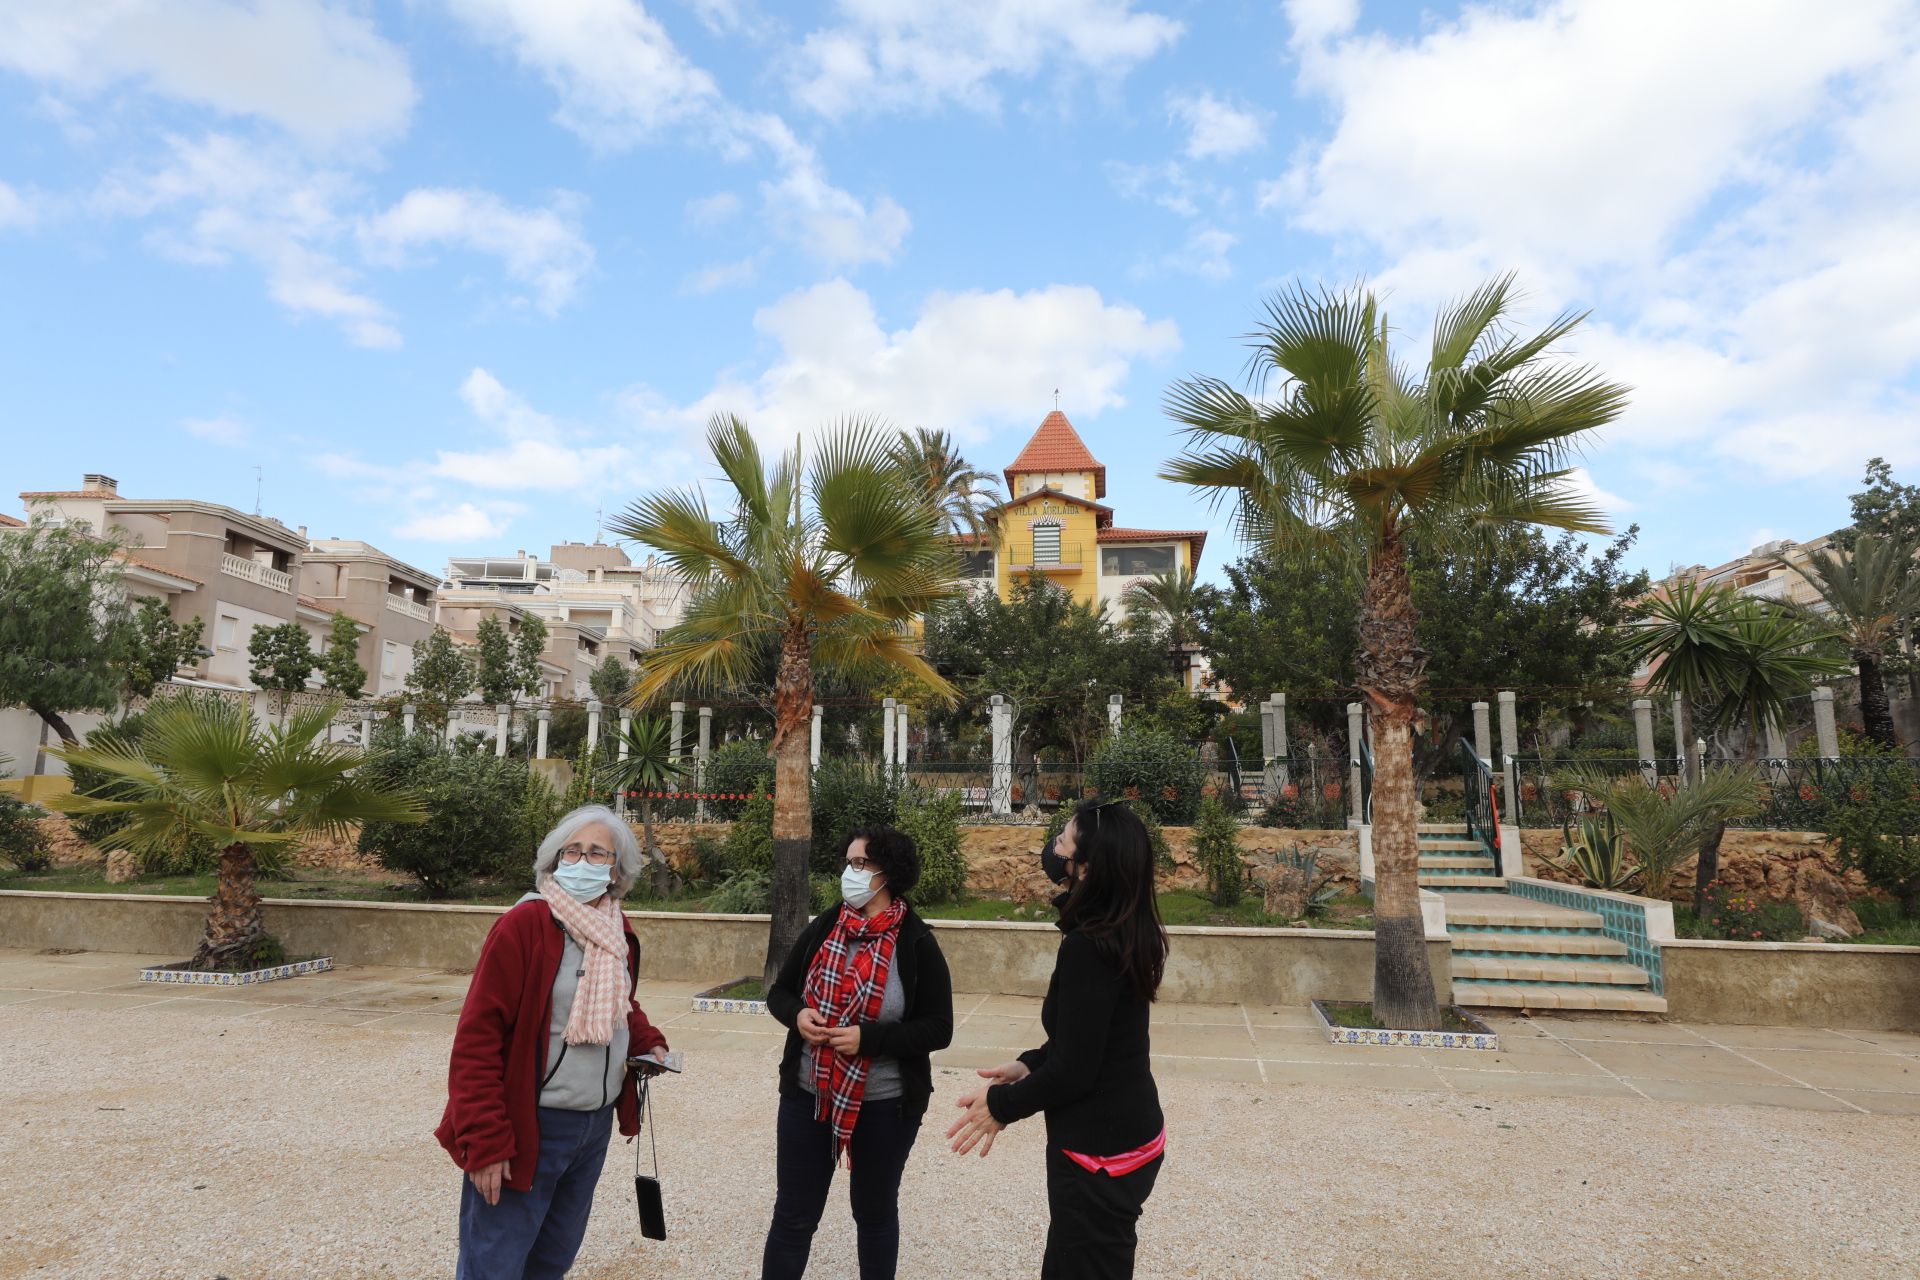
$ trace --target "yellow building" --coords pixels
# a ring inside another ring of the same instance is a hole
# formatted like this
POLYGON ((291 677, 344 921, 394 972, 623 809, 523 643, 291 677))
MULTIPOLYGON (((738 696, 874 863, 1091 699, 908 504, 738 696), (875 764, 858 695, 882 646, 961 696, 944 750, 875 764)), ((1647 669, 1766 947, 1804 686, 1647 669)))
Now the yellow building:
POLYGON ((1044 421, 1005 473, 1008 500, 992 511, 998 536, 994 545, 976 544, 965 555, 965 574, 978 590, 992 589, 1005 601, 1018 581, 1037 572, 1086 603, 1123 611, 1125 593, 1132 584, 1179 570, 1195 571, 1207 536, 1204 531, 1127 528, 1115 525, 1113 509, 1100 501, 1106 496, 1106 469, 1091 453, 1065 415, 1056 409, 1044 421))

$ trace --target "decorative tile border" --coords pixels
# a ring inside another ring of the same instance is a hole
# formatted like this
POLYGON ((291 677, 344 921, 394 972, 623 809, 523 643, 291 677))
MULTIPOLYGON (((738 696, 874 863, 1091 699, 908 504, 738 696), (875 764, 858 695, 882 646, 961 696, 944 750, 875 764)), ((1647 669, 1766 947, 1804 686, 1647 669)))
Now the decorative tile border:
POLYGON ((1660 947, 1673 938, 1672 904, 1635 895, 1597 890, 1527 877, 1509 877, 1507 890, 1514 896, 1601 916, 1604 934, 1628 946, 1628 962, 1645 970, 1649 976, 1649 990, 1657 995, 1665 995, 1664 968, 1660 947))
POLYGON ((755 1014, 768 1014, 765 1000, 753 1000, 719 996, 717 993, 737 984, 744 979, 736 979, 695 994, 692 998, 693 1011, 698 1013, 755 1014))
POLYGON ((1463 1019, 1473 1030, 1465 1032, 1378 1029, 1345 1027, 1334 1023, 1327 1012, 1327 1006, 1352 1004, 1356 1002, 1313 1000, 1312 1007, 1317 1020, 1331 1043, 1342 1044, 1496 1051, 1500 1048, 1498 1033, 1479 1019, 1455 1006, 1446 1006, 1447 1011, 1463 1019))
POLYGON ((195 971, 173 966, 145 968, 140 971, 140 981, 167 984, 226 986, 242 986, 283 979, 332 969, 332 957, 318 957, 277 966, 242 972, 195 971))

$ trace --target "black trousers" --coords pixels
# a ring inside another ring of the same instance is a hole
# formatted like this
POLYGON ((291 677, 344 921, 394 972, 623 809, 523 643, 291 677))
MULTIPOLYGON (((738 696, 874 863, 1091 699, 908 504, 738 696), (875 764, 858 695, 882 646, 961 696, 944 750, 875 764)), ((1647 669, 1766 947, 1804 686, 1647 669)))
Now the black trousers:
POLYGON ((1134 1273, 1138 1221, 1165 1159, 1161 1157, 1133 1172, 1117 1178, 1087 1171, 1050 1144, 1046 1153, 1050 1220, 1041 1274, 1042 1280, 1130 1280, 1134 1273))
MULTIPOLYGON (((776 1202, 763 1253, 762 1280, 797 1280, 806 1273, 812 1240, 826 1204, 834 1175, 830 1125, 814 1118, 814 1098, 802 1095, 781 1098, 776 1135, 776 1202)), ((898 1098, 862 1104, 849 1145, 851 1213, 855 1221, 858 1275, 864 1280, 892 1280, 896 1273, 899 1240, 898 1194, 903 1171, 919 1129, 920 1119, 905 1120, 898 1098)), ((843 1257, 827 1268, 829 1275, 842 1278, 852 1271, 843 1257)))

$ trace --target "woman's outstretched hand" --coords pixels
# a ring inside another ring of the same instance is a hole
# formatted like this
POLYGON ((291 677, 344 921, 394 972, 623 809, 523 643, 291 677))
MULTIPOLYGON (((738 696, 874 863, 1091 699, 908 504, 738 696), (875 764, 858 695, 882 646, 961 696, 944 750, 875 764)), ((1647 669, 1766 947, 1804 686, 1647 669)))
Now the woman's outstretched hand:
POLYGON ((1005 1126, 993 1117, 987 1105, 985 1089, 976 1093, 962 1097, 955 1102, 966 1113, 947 1130, 947 1137, 952 1140, 952 1150, 963 1156, 979 1144, 979 1155, 983 1158, 990 1152, 995 1137, 1005 1126))
POLYGON ((1030 1073, 1027 1064, 1016 1060, 1002 1065, 977 1070, 978 1075, 993 1084, 1010 1084, 1026 1078, 1030 1073))

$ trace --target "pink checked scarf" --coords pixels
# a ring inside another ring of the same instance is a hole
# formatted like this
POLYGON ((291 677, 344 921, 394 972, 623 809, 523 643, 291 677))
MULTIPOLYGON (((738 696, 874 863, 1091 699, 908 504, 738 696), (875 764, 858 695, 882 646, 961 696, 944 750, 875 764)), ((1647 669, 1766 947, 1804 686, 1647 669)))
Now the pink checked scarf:
POLYGON ((577 987, 564 1033, 565 1043, 606 1045, 612 1042, 617 1017, 622 1017, 627 988, 625 933, 617 901, 609 894, 594 907, 573 898, 550 877, 540 882, 539 890, 553 914, 584 953, 585 971, 577 987))
MULTIPOLYGON (((878 1018, 906 904, 898 900, 870 919, 846 905, 811 963, 803 992, 806 1004, 816 1010, 827 1027, 855 1026, 878 1018)), ((843 1055, 824 1045, 815 1046, 814 1079, 817 1102, 816 1118, 828 1122, 833 1130, 833 1155, 836 1163, 850 1141, 862 1102, 870 1061, 868 1057, 843 1055)))

